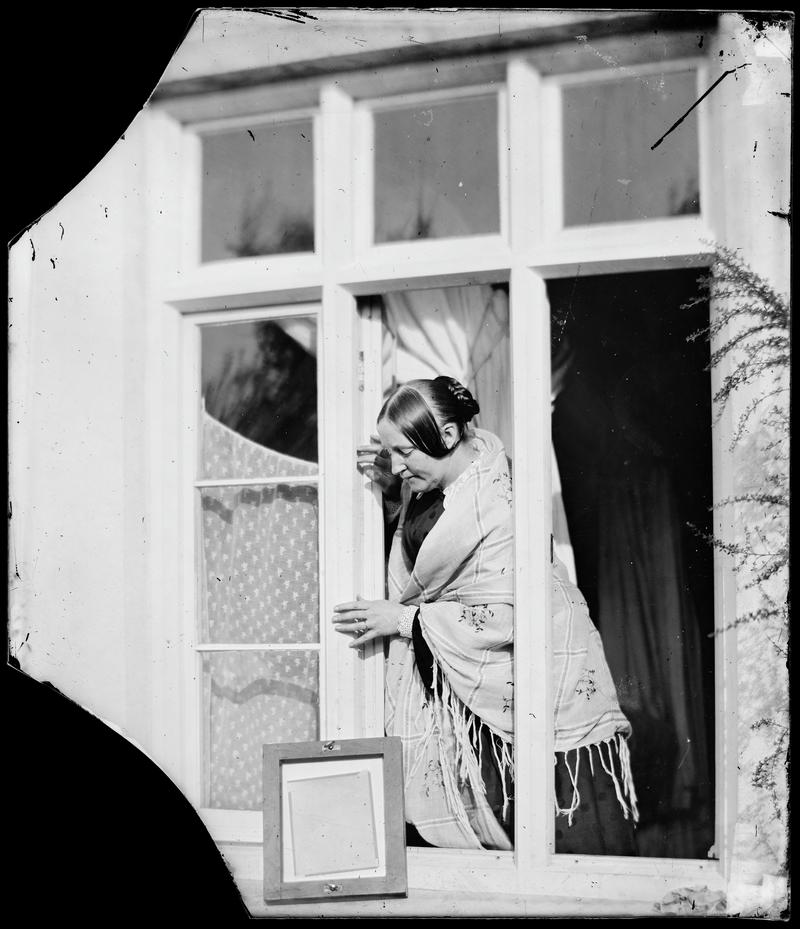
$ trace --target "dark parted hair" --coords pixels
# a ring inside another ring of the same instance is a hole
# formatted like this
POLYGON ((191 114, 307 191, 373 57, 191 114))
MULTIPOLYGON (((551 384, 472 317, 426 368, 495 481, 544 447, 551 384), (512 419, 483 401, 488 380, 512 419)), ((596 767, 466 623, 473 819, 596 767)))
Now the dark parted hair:
POLYGON ((459 430, 459 442, 463 439, 467 424, 479 411, 479 406, 469 390, 456 380, 443 375, 432 380, 420 379, 411 381, 395 389, 385 402, 378 416, 378 422, 386 419, 402 432, 412 445, 433 458, 443 458, 453 450, 446 447, 439 425, 456 424, 459 430))

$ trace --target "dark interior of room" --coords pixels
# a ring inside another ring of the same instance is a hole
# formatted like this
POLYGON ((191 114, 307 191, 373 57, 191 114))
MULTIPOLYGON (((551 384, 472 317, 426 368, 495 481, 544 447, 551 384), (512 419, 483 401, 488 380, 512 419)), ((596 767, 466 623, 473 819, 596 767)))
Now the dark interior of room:
POLYGON ((708 306, 682 307, 696 292, 700 269, 562 279, 549 282, 553 369, 563 374, 563 386, 554 403, 552 431, 578 582, 601 634, 622 707, 633 726, 631 755, 641 817, 637 833, 640 855, 707 859, 714 843, 714 616, 712 548, 696 531, 710 532, 712 495, 711 399, 708 344, 702 337, 691 342, 686 338, 707 323, 708 306))

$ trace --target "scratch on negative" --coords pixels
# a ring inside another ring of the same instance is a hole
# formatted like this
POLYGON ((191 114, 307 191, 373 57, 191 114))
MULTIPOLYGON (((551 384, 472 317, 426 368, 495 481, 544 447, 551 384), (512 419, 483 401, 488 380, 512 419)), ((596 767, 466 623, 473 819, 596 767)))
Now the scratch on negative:
MULTIPOLYGON (((592 45, 588 40, 587 35, 576 35, 575 39, 580 42, 604 62, 608 66, 615 69, 622 74, 634 78, 647 87, 650 87, 650 83, 645 76, 642 76, 633 69, 623 64, 616 58, 609 54, 604 53, 592 45)), ((663 85, 663 78, 661 82, 663 85)))
POLYGON ((316 20, 319 18, 304 10, 297 8, 286 10, 280 10, 255 8, 251 11, 298 23, 305 23, 309 20, 316 20))
POLYGON ((742 68, 749 66, 749 61, 732 69, 725 71, 691 106, 651 147, 651 151, 658 147, 667 136, 682 123, 692 110, 697 107, 702 100, 709 95, 724 78, 742 68))
POLYGON ((774 216, 778 218, 785 219, 790 225, 791 221, 791 214, 783 211, 778 211, 768 210, 767 213, 774 216))

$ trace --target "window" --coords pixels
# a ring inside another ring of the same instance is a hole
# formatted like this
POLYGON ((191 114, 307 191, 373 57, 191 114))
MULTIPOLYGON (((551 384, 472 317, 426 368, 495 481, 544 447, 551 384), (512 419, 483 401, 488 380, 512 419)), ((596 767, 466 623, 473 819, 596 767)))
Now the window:
MULTIPOLYGON (((413 848, 408 861, 411 887, 464 886, 488 890, 546 892, 556 879, 578 893, 593 892, 601 875, 603 896, 629 893, 629 874, 636 873, 656 891, 675 874, 714 883, 720 864, 698 858, 709 836, 703 835, 685 856, 670 845, 667 863, 554 855, 549 626, 518 618, 549 616, 551 508, 551 339, 566 304, 579 320, 596 308, 592 340, 620 324, 610 303, 598 307, 597 294, 628 285, 631 272, 647 272, 644 289, 662 290, 651 272, 703 265, 710 202, 705 165, 707 130, 702 115, 657 156, 668 171, 651 169, 641 156, 681 113, 674 112, 702 79, 702 59, 629 65, 623 79, 606 72, 544 74, 522 53, 502 59, 502 81, 421 92, 426 75, 374 82, 364 73, 309 84, 305 90, 314 149, 313 198, 289 185, 279 215, 313 217, 313 246, 304 240, 305 255, 254 259, 282 249, 268 210, 256 209, 257 247, 233 259, 227 245, 242 231, 235 214, 196 204, 187 237, 218 221, 217 240, 164 289, 194 344, 193 417, 198 417, 200 383, 209 403, 223 380, 244 391, 254 372, 268 370, 291 398, 292 421, 305 427, 300 436, 280 426, 256 438, 257 400, 248 393, 222 417, 219 461, 192 476, 193 507, 228 525, 249 526, 271 513, 302 511, 304 526, 319 526, 319 600, 316 608, 307 600, 290 634, 261 610, 257 622, 223 617, 217 553, 206 555, 199 574, 208 605, 196 604, 186 622, 203 632, 192 647, 205 671, 187 689, 197 709, 196 727, 184 727, 190 764, 210 774, 211 791, 196 787, 193 800, 232 815, 205 815, 219 840, 252 844, 240 873, 258 878, 259 825, 252 795, 236 794, 216 775, 241 748, 214 741, 215 732, 257 726, 260 712, 279 713, 294 737, 356 737, 382 734, 382 653, 375 648, 360 658, 325 630, 330 607, 355 593, 379 598, 385 588, 380 500, 354 471, 354 447, 369 436, 384 387, 384 323, 390 323, 389 305, 439 291, 444 307, 456 292, 491 295, 482 305, 506 306, 509 402, 503 402, 514 463, 516 630, 517 671, 515 717, 517 792, 514 852, 493 853, 413 848), (291 345, 305 373, 283 381, 260 347, 266 330, 275 344, 291 345), (631 136, 617 159, 598 142, 595 126, 599 111, 631 136), (311 423, 311 376, 317 376, 318 459, 314 458, 311 423), (302 692, 306 715, 289 719, 280 700, 302 692), (261 447, 233 467, 233 447, 243 440, 261 447), (223 709, 223 694, 253 693, 252 702, 223 709), (272 472, 257 458, 266 447, 279 459, 272 472), (219 361, 228 349, 238 353, 238 368, 219 361), (266 675, 285 696, 262 691, 266 675), (310 352, 314 319, 320 352, 310 352), (221 722, 224 712, 234 714, 239 728, 221 722), (658 90, 662 70, 669 100, 658 90), (592 190, 579 187, 585 177, 594 178, 592 190)), ((199 100, 197 116, 180 128, 199 180, 203 150, 206 167, 230 157, 242 167, 231 189, 240 201, 262 170, 252 166, 260 145, 298 146, 298 170, 309 170, 296 111, 270 115, 279 135, 260 142, 241 130, 245 117, 214 123, 215 153, 199 100)), ((226 197, 207 180, 186 188, 193 197, 226 197)), ((704 676, 728 647, 723 636, 703 658, 704 676)), ((718 762, 726 727, 705 727, 718 762)), ((728 842, 719 815, 713 841, 723 862, 728 842)), ((704 621, 724 606, 705 586, 704 621)), ((719 775, 703 802, 724 803, 719 775)), ((262 541, 266 570, 282 570, 262 541)), ((696 506, 706 504, 711 482, 704 479, 696 506)), ((718 679, 714 688, 718 723, 723 702, 718 679)), ((586 575, 596 552, 578 556, 586 575)), ((657 311, 653 323, 668 325, 669 310, 657 311)), ((313 589, 316 566, 302 577, 313 589)), ((272 399, 279 416, 287 401, 272 399)), ((564 498, 572 476, 564 469, 564 498)))
POLYGON ((711 439, 711 394, 708 343, 686 339, 708 321, 708 306, 680 309, 696 293, 696 271, 686 269, 609 275, 548 282, 554 371, 559 371, 553 414, 553 438, 561 495, 554 495, 553 519, 557 553, 576 576, 602 638, 622 709, 632 724, 631 757, 639 801, 638 852, 643 857, 703 859, 714 856, 714 580, 712 548, 697 533, 712 533, 710 510, 713 499, 711 439))
POLYGON ((564 184, 563 214, 566 226, 650 219, 699 213, 699 170, 697 113, 690 114, 678 133, 672 134, 653 150, 654 146, 668 127, 690 109, 697 96, 695 71, 683 71, 637 75, 620 80, 582 83, 565 86, 562 93, 563 122, 564 184))
POLYGON ((495 95, 423 102, 413 107, 374 110, 375 158, 374 186, 375 210, 375 242, 381 242, 500 232, 497 113, 498 101, 495 95))
POLYGON ((284 309, 196 316, 191 323, 194 383, 189 385, 196 400, 197 436, 194 489, 196 588, 196 653, 200 664, 197 710, 201 733, 202 807, 215 811, 259 811, 261 804, 261 746, 265 740, 278 742, 316 739, 320 731, 320 635, 318 353, 317 306, 284 309))
POLYGON ((506 100, 504 87, 481 86, 359 100, 355 109, 356 130, 355 147, 357 164, 363 168, 354 180, 354 201, 359 221, 354 231, 358 253, 380 260, 381 256, 401 257, 407 252, 401 245, 424 245, 430 254, 446 254, 453 249, 447 240, 459 240, 462 247, 476 254, 507 236, 507 163, 506 100))
POLYGON ((202 261, 208 261, 240 257, 314 251, 313 123, 309 118, 290 122, 257 123, 230 131, 208 132, 201 135, 202 157, 202 261))

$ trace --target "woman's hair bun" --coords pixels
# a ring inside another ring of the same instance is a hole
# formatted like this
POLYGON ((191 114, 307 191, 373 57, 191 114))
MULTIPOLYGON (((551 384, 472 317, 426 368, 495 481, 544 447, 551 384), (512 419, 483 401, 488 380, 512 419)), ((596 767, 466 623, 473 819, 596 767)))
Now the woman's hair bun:
POLYGON ((434 380, 447 388, 462 415, 463 422, 467 422, 481 411, 479 405, 471 393, 467 388, 454 378, 443 376, 439 376, 434 380))
POLYGON ((398 428, 414 447, 434 458, 443 458, 452 453, 455 446, 445 444, 442 430, 449 422, 458 426, 459 443, 467 433, 467 425, 474 416, 479 413, 479 405, 468 389, 455 379, 443 375, 432 380, 424 379, 412 380, 396 388, 385 401, 378 416, 378 422, 386 419, 398 428))

